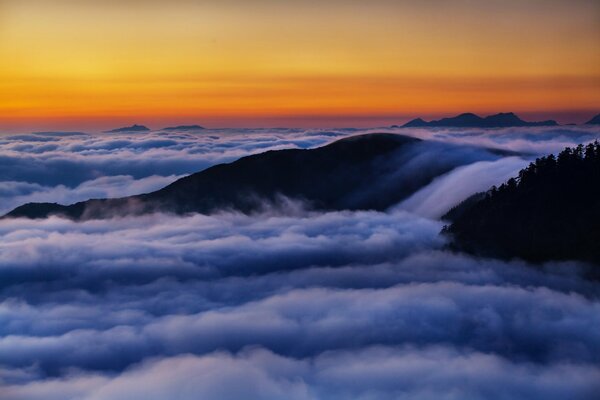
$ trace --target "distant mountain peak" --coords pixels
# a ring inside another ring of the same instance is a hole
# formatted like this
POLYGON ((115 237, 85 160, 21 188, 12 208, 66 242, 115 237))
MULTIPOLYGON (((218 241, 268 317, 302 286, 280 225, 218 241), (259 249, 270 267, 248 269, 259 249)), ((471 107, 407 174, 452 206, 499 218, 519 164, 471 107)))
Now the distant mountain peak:
POLYGON ((528 123, 520 119, 517 115, 512 112, 506 113, 500 113, 488 116, 483 119, 488 125, 507 126, 520 126, 525 123, 526 124, 528 123))
POLYGON ((134 124, 134 125, 126 127, 117 128, 112 130, 107 131, 104 133, 114 133, 135 132, 146 132, 151 130, 148 127, 141 125, 134 124))
POLYGON ((495 119, 497 118, 502 119, 506 119, 522 121, 515 113, 511 112, 502 112, 500 113, 499 113, 487 116, 485 119, 495 119))
POLYGON ((529 122, 525 121, 520 118, 513 112, 507 112, 490 115, 484 118, 472 113, 462 113, 454 117, 444 118, 437 120, 433 120, 428 122, 420 118, 414 119, 401 127, 460 127, 483 128, 518 127, 535 126, 553 126, 558 125, 556 121, 550 120, 545 121, 529 122))

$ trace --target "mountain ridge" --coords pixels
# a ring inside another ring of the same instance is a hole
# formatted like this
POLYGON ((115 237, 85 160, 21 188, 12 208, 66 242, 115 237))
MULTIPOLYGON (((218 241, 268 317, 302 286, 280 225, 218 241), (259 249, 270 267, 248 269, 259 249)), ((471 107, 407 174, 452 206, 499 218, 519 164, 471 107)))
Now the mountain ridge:
MULTIPOLYGON (((308 209, 321 210, 374 210, 383 211, 430 183, 437 177, 464 163, 462 157, 439 157, 452 147, 438 143, 426 144, 423 140, 403 135, 387 133, 374 133, 347 137, 318 148, 274 150, 241 158, 231 163, 216 165, 178 180, 155 192, 115 199, 94 199, 69 205, 62 205, 54 203, 29 203, 16 208, 2 218, 43 218, 53 215, 59 215, 76 220, 97 219, 162 212, 181 215, 193 213, 210 213, 221 210, 232 210, 248 214, 281 205, 283 198, 301 201, 308 209), (422 158, 428 154, 433 162, 422 158)), ((500 157, 506 154, 492 149, 483 149, 482 157, 500 157)))
POLYGON ((438 120, 426 121, 421 118, 417 118, 410 121, 403 125, 402 128, 433 127, 451 127, 492 128, 515 127, 548 126, 556 126, 559 124, 553 120, 529 122, 523 120, 514 113, 509 112, 490 115, 485 117, 481 117, 473 113, 463 113, 453 117, 443 118, 438 120))
POLYGON ((108 218, 112 216, 137 215, 155 212, 166 212, 180 214, 199 212, 206 213, 221 209, 231 209, 247 213, 260 210, 265 201, 275 203, 281 195, 308 202, 316 209, 357 208, 383 208, 389 204, 377 205, 377 199, 352 201, 350 194, 357 190, 364 190, 380 171, 374 168, 374 161, 404 147, 420 143, 419 139, 393 134, 368 134, 348 137, 315 149, 290 149, 273 151, 247 156, 228 164, 220 164, 180 179, 160 190, 150 193, 114 199, 94 199, 65 206, 54 203, 30 203, 20 206, 8 213, 4 217, 44 218, 54 214, 77 220, 108 218))

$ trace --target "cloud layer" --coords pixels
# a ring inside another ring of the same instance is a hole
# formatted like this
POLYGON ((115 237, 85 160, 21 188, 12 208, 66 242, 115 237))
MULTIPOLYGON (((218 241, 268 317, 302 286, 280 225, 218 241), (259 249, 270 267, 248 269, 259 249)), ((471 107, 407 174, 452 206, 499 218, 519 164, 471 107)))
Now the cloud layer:
MULTIPOLYGON (((527 162, 529 156, 508 155, 481 161, 466 144, 520 151, 556 146, 566 135, 537 130, 480 132, 416 131, 410 133, 456 144, 448 156, 468 160, 388 212, 310 212, 292 200, 287 208, 250 216, 233 213, 179 217, 160 215, 78 223, 61 219, 0 221, 0 397, 8 399, 282 399, 517 399, 548 398, 593 399, 600 389, 600 284, 582 278, 587 265, 568 262, 531 266, 520 261, 480 259, 446 250, 437 218, 443 209, 490 184, 499 183, 527 162)), ((316 146, 353 131, 270 133, 254 132, 121 136, 60 135, 46 134, 3 139, 1 155, 16 162, 2 177, 0 195, 8 205, 38 196, 51 200, 117 195, 152 189, 193 170, 267 148, 316 146), (39 150, 46 145, 59 146, 53 150, 39 150)), ((593 132, 579 127, 569 134, 592 136, 593 132)))
POLYGON ((0 134, 0 212, 5 213, 25 202, 40 201, 71 203, 95 197, 124 196, 155 190, 180 177, 222 162, 230 162, 240 157, 264 151, 286 148, 309 148, 319 146, 348 135, 375 132, 392 132, 431 140, 486 147, 526 153, 532 157, 560 150, 565 146, 593 140, 598 137, 598 128, 591 127, 516 128, 488 130, 476 129, 381 129, 359 130, 352 129, 326 130, 275 129, 265 130, 206 130, 196 133, 172 131, 168 132, 159 131, 133 134, 90 134, 75 132, 42 132, 27 134, 0 134))

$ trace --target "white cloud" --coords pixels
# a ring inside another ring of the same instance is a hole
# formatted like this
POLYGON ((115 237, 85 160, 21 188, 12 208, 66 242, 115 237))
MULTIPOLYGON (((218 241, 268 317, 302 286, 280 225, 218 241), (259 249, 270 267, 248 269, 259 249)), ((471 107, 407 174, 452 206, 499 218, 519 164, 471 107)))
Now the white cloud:
MULTIPOLYGON (((518 260, 506 261, 478 258, 446 251, 444 239, 438 235, 442 222, 421 216, 436 217, 453 203, 514 173, 526 161, 518 156, 480 160, 477 150, 460 143, 533 151, 538 154, 600 133, 579 127, 545 129, 398 131, 453 142, 456 152, 444 153, 449 147, 425 144, 421 156, 411 159, 412 167, 393 176, 406 180, 433 161, 469 160, 466 164, 437 179, 390 212, 310 212, 291 201, 285 216, 278 210, 250 216, 233 213, 180 217, 157 215, 77 223, 61 219, 0 221, 0 397, 10 399, 155 399, 171 398, 238 399, 424 399, 552 398, 591 399, 600 389, 600 284, 581 277, 585 265, 569 262, 532 266, 518 260)), ((265 149, 315 146, 353 132, 291 131, 282 132, 206 132, 198 135, 170 134, 91 136, 40 135, 0 140, 0 197, 4 209, 24 200, 63 201, 88 197, 117 196, 151 190, 188 172, 265 149)))

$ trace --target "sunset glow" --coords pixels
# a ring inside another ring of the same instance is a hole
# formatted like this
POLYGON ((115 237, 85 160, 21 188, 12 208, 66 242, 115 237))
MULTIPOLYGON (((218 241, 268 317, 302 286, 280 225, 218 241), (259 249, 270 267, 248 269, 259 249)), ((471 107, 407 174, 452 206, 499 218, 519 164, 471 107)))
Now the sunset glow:
POLYGON ((123 123, 142 122, 151 125, 193 122, 213 126, 372 126, 402 122, 413 116, 433 117, 467 111, 486 113, 509 111, 557 119, 561 122, 583 122, 600 108, 600 4, 595 1, 532 1, 525 5, 518 1, 405 2, 379 0, 370 2, 310 1, 300 3, 269 0, 205 2, 187 1, 70 1, 0 0, 0 129, 69 128, 102 129, 123 123))

